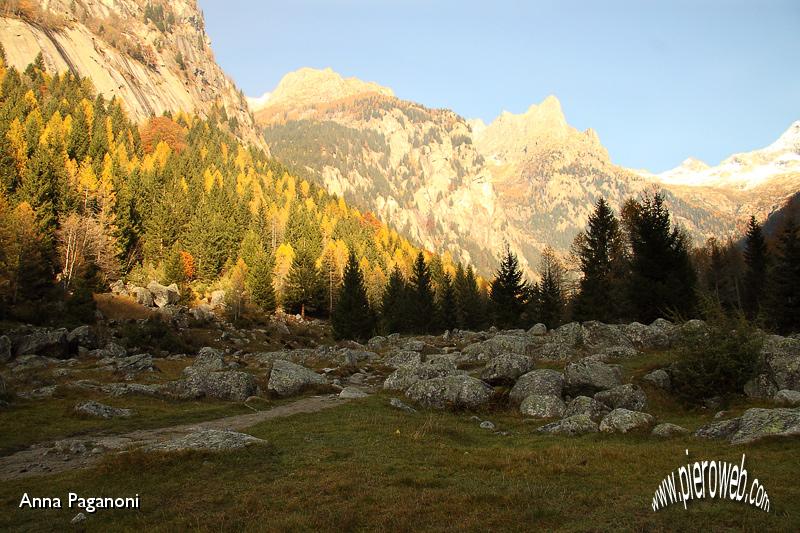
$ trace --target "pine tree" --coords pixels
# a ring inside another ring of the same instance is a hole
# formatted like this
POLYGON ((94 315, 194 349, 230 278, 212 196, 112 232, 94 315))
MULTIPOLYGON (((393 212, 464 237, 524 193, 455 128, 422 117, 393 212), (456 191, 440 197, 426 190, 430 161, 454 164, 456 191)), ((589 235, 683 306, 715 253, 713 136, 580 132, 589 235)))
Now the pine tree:
POLYGON ((163 283, 168 284, 174 283, 181 284, 186 281, 183 262, 180 249, 177 243, 173 247, 164 264, 164 279, 163 283))
POLYGON ((263 251, 258 251, 251 260, 252 266, 248 272, 246 283, 250 301, 264 313, 273 313, 276 308, 276 299, 272 281, 273 262, 268 254, 263 251))
POLYGON ((410 314, 410 291, 399 268, 396 265, 390 276, 382 297, 381 305, 382 327, 386 333, 403 333, 409 331, 411 326, 410 314))
POLYGON ((744 251, 745 271, 743 289, 744 294, 743 303, 744 310, 747 316, 752 319, 759 315, 760 304, 765 286, 767 274, 768 255, 767 248, 760 224, 758 224, 754 216, 751 216, 747 228, 744 251))
POLYGON ((431 331, 437 314, 435 303, 431 277, 429 269, 425 261, 423 253, 419 252, 413 266, 410 287, 411 311, 412 309, 411 324, 412 330, 417 333, 426 333, 431 331))
POLYGON ((305 250, 298 250, 290 268, 286 284, 283 304, 285 309, 291 313, 299 313, 303 319, 307 313, 319 313, 324 307, 324 287, 321 280, 321 276, 315 264, 313 257, 305 250))
POLYGON ((374 321, 367 297, 363 276, 354 252, 351 251, 345 268, 342 287, 332 314, 331 319, 334 335, 338 339, 346 339, 363 340, 370 337, 374 328, 374 321))
POLYGON ((439 312, 438 322, 438 326, 446 330, 451 330, 457 326, 455 289, 451 280, 450 276, 447 272, 443 272, 441 278, 438 292, 439 296, 437 304, 437 308, 439 312))
POLYGON ((608 322, 619 316, 619 280, 615 278, 615 262, 621 261, 622 244, 619 223, 608 205, 602 197, 597 203, 594 211, 589 218, 586 232, 581 234, 576 238, 574 246, 583 276, 580 281, 578 293, 575 300, 573 311, 575 319, 579 321, 592 320, 608 322))
POLYGON ((493 322, 497 327, 505 329, 516 327, 522 323, 522 314, 525 309, 528 290, 527 284, 524 280, 516 255, 507 246, 505 254, 491 284, 490 302, 493 322))
POLYGON ((564 283, 565 272, 563 267, 552 249, 546 248, 543 253, 540 267, 542 279, 536 285, 533 291, 534 311, 536 320, 543 323, 550 329, 556 328, 563 323, 563 319, 566 301, 564 283))
POLYGON ((782 230, 778 236, 774 263, 769 273, 764 304, 767 323, 780 334, 786 335, 790 333, 800 331, 800 238, 798 226, 794 218, 790 216, 784 222, 782 230))
POLYGON ((689 245, 687 236, 677 228, 671 228, 669 211, 664 204, 664 198, 658 193, 651 197, 646 197, 641 203, 635 202, 627 207, 625 220, 630 241, 631 253, 631 274, 629 278, 627 291, 636 319, 642 322, 649 322, 670 313, 686 315, 692 313, 695 307, 695 289, 696 277, 689 258, 689 245))

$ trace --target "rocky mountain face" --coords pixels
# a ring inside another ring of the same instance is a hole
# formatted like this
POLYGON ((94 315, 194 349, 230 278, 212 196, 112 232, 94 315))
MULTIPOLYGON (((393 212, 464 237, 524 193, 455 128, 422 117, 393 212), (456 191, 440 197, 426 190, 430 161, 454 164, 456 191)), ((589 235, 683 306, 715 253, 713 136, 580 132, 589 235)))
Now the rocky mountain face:
POLYGON ((286 76, 269 98, 265 107, 256 113, 257 120, 266 127, 266 138, 274 155, 286 164, 321 181, 328 190, 365 209, 370 210, 428 249, 450 253, 455 258, 488 268, 494 264, 494 257, 508 235, 509 225, 483 160, 473 144, 471 127, 459 116, 449 110, 435 110, 396 98, 390 89, 352 79, 347 80, 330 70, 304 69, 286 76))
POLYGON ((23 70, 41 52, 47 68, 54 72, 71 71, 77 75, 90 78, 99 92, 108 98, 115 96, 122 100, 130 116, 138 122, 167 111, 184 111, 206 116, 216 104, 223 107, 232 131, 244 141, 266 146, 256 127, 244 96, 216 63, 204 25, 203 16, 194 0, 153 1, 147 0, 51 0, 37 3, 29 2, 0 10, 0 38, 9 64, 23 70))
MULTIPOLYGON (((266 138, 274 154, 284 162, 320 180, 331 191, 368 210, 431 249, 449 251, 457 259, 469 261, 488 274, 506 242, 517 252, 530 276, 543 249, 549 245, 566 255, 576 233, 583 228, 597 198, 604 197, 617 209, 628 198, 662 189, 676 221, 687 229, 696 242, 733 233, 751 212, 764 216, 786 201, 780 194, 752 195, 752 191, 709 184, 687 185, 614 165, 594 130, 578 131, 567 123, 558 100, 551 96, 519 115, 505 112, 488 126, 479 120, 468 121, 448 110, 434 110, 394 97, 390 89, 354 80, 345 80, 333 72, 306 69, 287 75, 256 114, 256 120, 265 126, 266 138)), ((787 183, 797 191, 797 183, 791 179, 787 183)))

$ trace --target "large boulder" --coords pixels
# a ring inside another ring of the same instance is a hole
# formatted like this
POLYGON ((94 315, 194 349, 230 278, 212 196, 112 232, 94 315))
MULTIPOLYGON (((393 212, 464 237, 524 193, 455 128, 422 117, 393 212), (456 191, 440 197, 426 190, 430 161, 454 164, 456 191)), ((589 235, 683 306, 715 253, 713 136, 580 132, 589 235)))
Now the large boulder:
POLYGON ((171 440, 150 445, 145 447, 146 451, 169 452, 177 452, 190 450, 201 451, 224 451, 237 450, 252 445, 266 444, 264 440, 242 433, 224 430, 203 429, 171 440))
POLYGON ((650 372, 642 377, 642 381, 661 389, 668 391, 671 389, 671 378, 669 373, 663 369, 657 369, 650 372))
POLYGON ((172 284, 168 286, 162 285, 155 281, 151 281, 148 285, 147 288, 152 295, 154 304, 160 308, 170 305, 177 304, 180 300, 180 293, 176 284, 172 284))
POLYGON ((424 406, 440 409, 449 408, 474 408, 486 403, 490 400, 493 394, 493 389, 484 382, 470 376, 462 375, 451 375, 415 382, 406 392, 406 396, 424 406))
POLYGON ((655 426, 652 431, 651 435, 662 438, 669 438, 686 435, 691 432, 687 429, 678 425, 670 423, 662 423, 655 426))
POLYGON ((202 347, 199 351, 192 365, 183 370, 185 374, 214 372, 223 370, 227 368, 222 351, 211 347, 202 347))
POLYGON ((74 410, 77 414, 90 417, 107 419, 118 418, 130 418, 134 413, 132 409, 117 408, 94 401, 86 401, 75 405, 74 410))
POLYGON ((593 421, 599 423, 610 411, 607 405, 598 401, 593 398, 585 396, 579 396, 572 399, 567 405, 563 416, 566 418, 578 415, 583 415, 587 416, 593 421))
POLYGON ((800 391, 797 391, 785 389, 777 392, 774 397, 774 401, 780 405, 788 406, 792 407, 796 406, 800 406, 800 391))
POLYGON ((532 354, 538 359, 556 361, 566 360, 574 357, 578 355, 579 351, 583 346, 583 333, 581 325, 576 322, 572 322, 561 326, 555 330, 551 331, 549 335, 544 336, 530 337, 538 342, 532 347, 532 354))
POLYGON ((123 346, 113 342, 109 342, 102 348, 90 351, 91 356, 99 359, 112 358, 120 358, 128 356, 127 351, 123 346))
POLYGON ((523 375, 519 378, 510 392, 509 399, 515 403, 519 403, 527 397, 533 394, 546 395, 561 397, 564 383, 564 377, 562 373, 553 369, 535 369, 523 375))
POLYGON ((621 330, 630 341, 635 348, 641 350, 660 349, 664 349, 669 347, 671 343, 670 337, 662 326, 645 325, 638 322, 633 322, 621 326, 621 330))
POLYGON ((537 323, 528 330, 528 334, 534 336, 543 336, 547 334, 547 328, 545 324, 541 323, 537 323))
POLYGON ((202 397, 230 401, 243 401, 257 393, 258 389, 255 377, 251 374, 240 371, 221 371, 223 372, 196 373, 192 374, 183 382, 177 382, 176 387, 179 395, 186 397, 202 397))
POLYGON ((458 372, 455 366, 452 362, 441 361, 434 363, 426 363, 403 365, 396 369, 393 373, 388 376, 383 385, 383 389, 392 390, 404 391, 419 381, 448 376, 456 374, 458 372))
POLYGON ((481 374, 481 378, 485 381, 491 384, 506 384, 513 383, 522 375, 532 370, 534 366, 533 360, 529 356, 510 353, 498 356, 491 360, 486 366, 481 374))
POLYGON ((106 364, 107 369, 127 376, 132 377, 144 372, 152 372, 156 370, 151 354, 142 353, 124 357, 103 359, 99 362, 106 364))
POLYGON ((397 350, 389 353, 384 362, 385 366, 396 369, 402 366, 412 366, 419 365, 422 361, 421 354, 418 352, 406 350, 397 350))
POLYGON ((282 396, 290 396, 299 393, 305 388, 314 385, 322 385, 326 383, 325 377, 310 370, 302 366, 283 360, 275 360, 273 364, 268 383, 268 390, 282 396))
POLYGON ((67 339, 68 333, 66 329, 57 329, 52 331, 38 330, 22 338, 19 342, 16 348, 16 355, 34 354, 36 355, 60 359, 64 359, 69 357, 69 344, 67 339))
POLYGON ((738 429, 741 422, 741 418, 732 418, 734 419, 723 420, 712 422, 703 426, 696 431, 694 435, 699 438, 714 439, 729 439, 738 429))
POLYGON ((225 307, 226 296, 226 292, 223 290, 216 290, 211 293, 209 300, 209 306, 212 310, 225 307))
POLYGON ((594 395, 594 399, 614 409, 619 408, 624 408, 633 411, 642 411, 646 409, 647 405, 647 398, 645 393, 638 385, 630 384, 624 384, 599 392, 594 395))
POLYGON ((462 350, 462 353, 470 357, 476 362, 483 362, 488 361, 498 356, 511 353, 521 355, 532 355, 538 343, 531 337, 524 334, 519 334, 499 333, 491 338, 479 343, 469 345, 462 350))
POLYGON ((9 337, 3 334, 0 338, 0 364, 6 363, 10 361, 12 357, 12 344, 9 337))
POLYGON ((599 425, 600 432, 611 433, 649 432, 655 424, 655 418, 650 414, 641 412, 633 411, 623 408, 619 408, 612 411, 602 419, 599 425))
POLYGON ((778 388, 769 374, 761 373, 755 376, 746 382, 743 388, 745 394, 749 397, 755 399, 767 399, 772 397, 777 393, 778 388))
POLYGON ((543 426, 538 429, 539 432, 559 435, 574 436, 598 432, 598 425, 587 415, 578 414, 573 416, 566 417, 561 420, 543 426))
POLYGON ((584 359, 577 362, 570 363, 566 366, 564 375, 565 381, 565 388, 568 393, 573 396, 584 394, 585 395, 592 395, 597 392, 604 390, 610 389, 621 384, 622 380, 622 371, 620 366, 584 359))
POLYGON ((585 347, 591 350, 604 349, 616 347, 634 349, 634 345, 619 326, 606 324, 596 321, 587 321, 582 324, 582 340, 585 347))
POLYGON ((79 346, 88 349, 92 349, 96 347, 97 339, 93 329, 88 325, 82 325, 69 332, 67 336, 67 340, 70 348, 75 352, 79 346))
POLYGON ((130 293, 134 298, 138 304, 147 307, 153 307, 154 303, 153 296, 151 292, 147 288, 141 287, 133 287, 130 291, 130 293))
POLYGON ((761 356, 763 357, 767 373, 771 378, 778 390, 786 389, 800 391, 800 339, 789 337, 769 336, 765 341, 761 351, 761 356))
POLYGON ((773 409, 753 408, 747 410, 740 418, 739 426, 730 438, 730 444, 747 444, 768 437, 789 436, 800 435, 800 408, 777 408, 773 409))
POLYGON ((524 415, 537 418, 559 418, 563 416, 565 412, 565 405, 559 396, 534 394, 525 398, 520 405, 520 412, 524 415))
POLYGON ((357 366, 361 363, 372 361, 379 358, 378 354, 374 352, 361 349, 343 348, 337 351, 333 359, 339 366, 348 366, 352 367, 357 366))

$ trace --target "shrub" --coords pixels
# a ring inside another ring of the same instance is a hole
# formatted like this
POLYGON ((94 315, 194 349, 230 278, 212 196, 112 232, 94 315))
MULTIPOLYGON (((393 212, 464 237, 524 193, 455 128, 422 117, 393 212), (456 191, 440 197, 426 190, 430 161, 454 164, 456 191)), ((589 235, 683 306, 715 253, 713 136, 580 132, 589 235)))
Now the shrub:
POLYGON ((763 341, 763 334, 739 313, 734 315, 726 314, 719 307, 707 314, 706 327, 685 333, 678 350, 679 359, 672 370, 672 383, 676 395, 687 404, 696 405, 709 398, 720 397, 725 403, 732 395, 741 394, 745 383, 755 375, 759 359, 759 354, 763 341))
POLYGON ((171 353, 186 353, 192 351, 190 346, 163 321, 156 317, 146 319, 142 322, 127 323, 121 329, 121 335, 123 339, 123 343, 128 347, 134 347, 165 350, 171 353))

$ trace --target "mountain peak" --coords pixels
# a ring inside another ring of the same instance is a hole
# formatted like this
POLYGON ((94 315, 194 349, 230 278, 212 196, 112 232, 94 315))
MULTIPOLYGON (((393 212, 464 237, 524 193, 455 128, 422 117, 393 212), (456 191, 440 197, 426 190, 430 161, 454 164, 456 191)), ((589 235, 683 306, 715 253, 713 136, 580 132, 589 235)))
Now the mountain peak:
POLYGON ((364 93, 376 93, 388 96, 394 96, 393 90, 373 82, 366 82, 355 77, 345 78, 329 67, 324 69, 316 69, 308 67, 303 67, 284 76, 269 98, 264 107, 283 106, 301 107, 315 104, 324 103, 364 93))
POLYGON ((776 152, 779 151, 796 151, 800 152, 800 120, 799 120, 792 123, 788 129, 772 144, 765 148, 766 151, 776 152))

